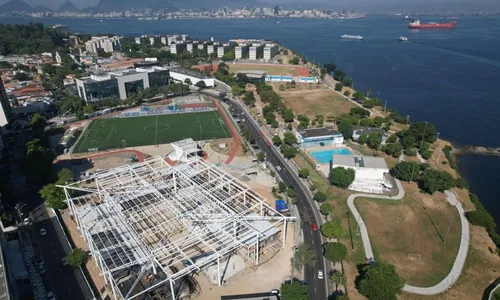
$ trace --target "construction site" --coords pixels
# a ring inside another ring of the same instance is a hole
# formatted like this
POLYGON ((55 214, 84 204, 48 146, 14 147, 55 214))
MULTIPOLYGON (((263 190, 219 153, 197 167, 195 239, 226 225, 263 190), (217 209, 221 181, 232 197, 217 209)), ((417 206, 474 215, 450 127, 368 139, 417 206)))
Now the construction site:
POLYGON ((271 257, 286 245, 287 224, 295 218, 283 215, 270 206, 265 199, 236 178, 215 166, 197 157, 171 167, 162 157, 152 157, 143 162, 121 166, 94 173, 83 181, 63 186, 68 203, 70 213, 105 281, 115 299, 186 299, 199 292, 196 276, 204 275, 214 286, 220 286, 228 279, 248 267, 258 265, 262 259, 271 257))

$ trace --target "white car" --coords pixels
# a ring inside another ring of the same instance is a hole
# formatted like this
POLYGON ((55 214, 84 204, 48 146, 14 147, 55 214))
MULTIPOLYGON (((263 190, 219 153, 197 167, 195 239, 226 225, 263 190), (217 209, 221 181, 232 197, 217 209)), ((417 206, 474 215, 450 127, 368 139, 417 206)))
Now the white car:
POLYGON ((42 236, 46 236, 47 234, 47 232, 45 228, 41 228, 43 229, 40 229, 40 235, 42 236))
POLYGON ((51 291, 47 293, 47 296, 48 300, 56 300, 55 294, 51 291))
POLYGON ((24 221, 24 225, 30 225, 31 222, 29 218, 25 218, 24 221))
POLYGON ((281 171, 281 167, 280 166, 276 166, 276 169, 277 171, 281 171))
POLYGON ((318 270, 318 279, 323 279, 324 278, 323 273, 323 271, 322 270, 318 270))

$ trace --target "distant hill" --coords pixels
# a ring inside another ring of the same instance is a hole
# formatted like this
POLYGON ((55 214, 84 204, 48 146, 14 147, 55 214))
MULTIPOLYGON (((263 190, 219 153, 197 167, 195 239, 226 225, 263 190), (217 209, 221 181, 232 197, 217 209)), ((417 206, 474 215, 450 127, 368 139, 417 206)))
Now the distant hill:
POLYGON ((31 6, 22 0, 13 0, 8 2, 1 5, 0 6, 0 13, 21 12, 30 12, 33 10, 31 6))
POLYGON ((75 6, 72 2, 68 1, 62 3, 57 10, 57 12, 78 12, 81 11, 77 8, 75 6))
POLYGON ((41 5, 37 5, 37 6, 31 9, 31 12, 37 13, 40 12, 54 12, 51 9, 45 6, 41 5))

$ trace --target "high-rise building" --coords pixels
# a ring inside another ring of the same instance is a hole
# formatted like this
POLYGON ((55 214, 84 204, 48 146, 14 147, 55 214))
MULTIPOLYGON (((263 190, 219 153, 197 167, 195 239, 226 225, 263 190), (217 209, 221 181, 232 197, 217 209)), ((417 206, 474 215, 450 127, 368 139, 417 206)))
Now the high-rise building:
POLYGON ((239 46, 235 47, 235 59, 239 59, 246 58, 249 50, 248 45, 244 44, 240 44, 239 46))
POLYGON ((280 10, 279 6, 275 6, 274 9, 274 15, 277 16, 278 16, 280 10))
POLYGON ((263 59, 268 61, 272 59, 278 52, 278 45, 274 44, 266 44, 263 51, 263 59))
POLYGON ((252 47, 249 48, 249 59, 252 60, 256 60, 263 57, 263 50, 264 44, 253 44, 252 47))
POLYGON ((2 80, 0 76, 0 127, 2 128, 7 125, 13 120, 13 116, 9 100, 5 90, 5 88, 2 80))
MULTIPOLYGON (((85 45, 87 52, 93 53, 97 53, 99 50, 103 50, 104 52, 109 53, 120 50, 121 48, 121 41, 122 37, 116 36, 110 37, 104 36, 100 36, 102 37, 92 37, 92 39, 86 42, 85 45)), ((136 42, 137 44, 137 40, 136 38, 136 42)), ((139 38, 139 42, 140 44, 140 40, 139 38)))
POLYGON ((173 54, 179 54, 185 51, 186 49, 186 44, 185 44, 182 42, 178 42, 170 45, 170 52, 173 54))

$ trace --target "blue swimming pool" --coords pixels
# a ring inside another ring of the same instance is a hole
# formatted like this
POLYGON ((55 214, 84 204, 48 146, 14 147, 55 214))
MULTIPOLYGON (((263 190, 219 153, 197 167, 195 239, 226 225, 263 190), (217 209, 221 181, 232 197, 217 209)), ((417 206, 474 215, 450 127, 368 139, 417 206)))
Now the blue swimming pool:
POLYGON ((340 148, 338 149, 332 149, 316 151, 310 152, 310 154, 317 162, 321 164, 325 164, 329 163, 332 159, 332 155, 334 154, 339 155, 350 155, 352 154, 350 150, 346 148, 340 148))

